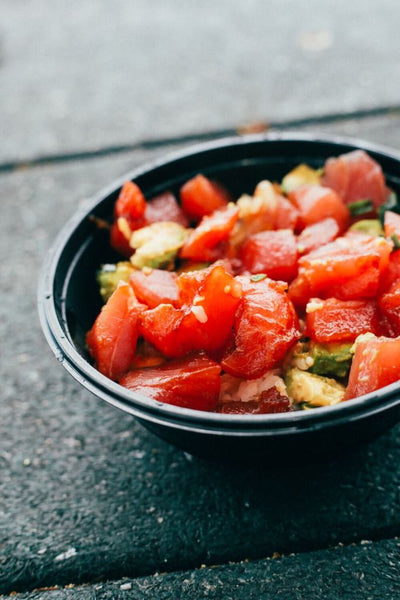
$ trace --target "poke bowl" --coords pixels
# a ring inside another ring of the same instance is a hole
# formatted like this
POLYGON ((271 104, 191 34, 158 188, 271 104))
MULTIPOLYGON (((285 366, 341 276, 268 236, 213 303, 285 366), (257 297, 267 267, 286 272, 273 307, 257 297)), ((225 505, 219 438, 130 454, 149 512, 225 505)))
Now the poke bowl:
POLYGON ((102 400, 130 414, 155 435, 192 454, 217 460, 245 460, 257 457, 292 460, 294 456, 329 455, 372 439, 400 421, 400 285, 400 244, 396 233, 398 207, 396 193, 400 191, 400 153, 357 140, 304 134, 269 134, 229 138, 197 146, 129 172, 82 207, 62 229, 44 261, 38 288, 39 317, 46 339, 59 361, 82 386, 102 400), (378 180, 353 165, 354 179, 370 182, 366 194, 336 167, 356 155, 380 170, 378 180), (179 284, 172 301, 169 290, 155 299, 143 283, 161 272, 171 290, 171 278, 179 284), (167 222, 176 242, 158 252, 165 228, 167 222), (193 188, 213 185, 212 199, 205 194, 193 197, 193 188), (124 326, 115 334, 108 329, 110 321, 120 323, 122 310, 124 326), (173 217, 160 217, 165 203, 173 207, 173 217), (144 219, 148 204, 158 217, 144 219), (124 210, 135 211, 130 221, 124 210), (347 273, 336 274, 337 264, 347 273), (254 329, 242 328, 251 321, 254 329))

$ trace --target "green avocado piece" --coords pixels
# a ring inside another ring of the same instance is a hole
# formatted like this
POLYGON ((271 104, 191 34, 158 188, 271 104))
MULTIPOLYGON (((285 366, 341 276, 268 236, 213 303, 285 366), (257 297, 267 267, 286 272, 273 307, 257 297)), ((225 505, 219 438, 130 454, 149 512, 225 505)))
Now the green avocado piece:
POLYGON ((166 222, 158 222, 134 231, 130 239, 130 244, 132 248, 136 250, 130 259, 133 266, 140 269, 144 267, 157 268, 167 268, 173 265, 175 259, 186 238, 187 233, 187 229, 177 223, 165 221, 166 222))
POLYGON ((306 404, 306 407, 313 407, 334 405, 342 401, 345 393, 345 387, 334 379, 301 370, 295 367, 289 370, 286 374, 285 381, 287 388, 287 392, 294 404, 306 404))
POLYGON ((363 219, 353 224, 349 229, 351 231, 356 231, 370 235, 377 236, 384 236, 384 232, 383 228, 379 219, 363 219))
POLYGON ((311 342, 309 351, 313 361, 310 371, 315 374, 334 377, 335 378, 342 378, 346 377, 350 369, 353 354, 351 353, 352 343, 319 343, 311 342))
POLYGON ((177 271, 176 271, 178 275, 182 273, 184 273, 198 271, 202 270, 210 266, 211 262, 196 262, 189 260, 187 260, 182 263, 177 271))
POLYGON ((116 264, 103 264, 97 274, 97 281, 99 285, 101 297, 105 303, 115 290, 119 282, 122 281, 128 282, 131 274, 136 270, 129 261, 122 261, 116 264))
POLYGON ((285 176, 282 180, 281 185, 282 191, 286 194, 299 187, 306 184, 319 184, 320 182, 322 171, 321 169, 316 170, 312 168, 305 164, 300 164, 287 174, 285 176))

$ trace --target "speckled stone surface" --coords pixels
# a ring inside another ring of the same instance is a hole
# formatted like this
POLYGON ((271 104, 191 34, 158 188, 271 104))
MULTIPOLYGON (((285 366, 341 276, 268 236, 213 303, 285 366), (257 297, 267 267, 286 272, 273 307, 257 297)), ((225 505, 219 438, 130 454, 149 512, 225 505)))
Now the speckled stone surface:
POLYGON ((373 543, 364 539, 360 544, 282 557, 277 554, 270 558, 257 561, 244 561, 239 563, 220 566, 206 567, 190 571, 156 574, 149 576, 81 586, 50 590, 39 590, 17 596, 21 600, 121 600, 132 598, 136 600, 179 598, 185 600, 196 598, 211 598, 215 600, 235 600, 242 597, 251 600, 305 600, 309 598, 315 600, 358 599, 380 600, 384 598, 398 598, 400 591, 400 584, 398 574, 398 564, 400 556, 400 543, 397 539, 373 543))
MULTIPOLYGON (((90 160, 57 164, 4 173, 0 177, 2 201, 0 278, 3 292, 0 308, 1 359, 0 484, 0 593, 21 592, 47 586, 89 583, 82 589, 33 592, 24 597, 63 598, 123 598, 126 576, 132 588, 131 597, 190 597, 192 586, 196 597, 271 597, 294 598, 307 597, 313 581, 311 570, 318 565, 315 577, 321 598, 335 597, 335 585, 351 590, 348 597, 379 597, 379 590, 386 589, 395 596, 398 572, 398 542, 392 539, 400 532, 400 430, 397 426, 374 442, 334 460, 282 469, 273 468, 274 462, 244 467, 211 464, 194 458, 162 442, 138 425, 134 419, 104 404, 83 390, 55 360, 41 333, 36 311, 36 289, 39 266, 53 237, 78 205, 116 176, 167 151, 168 147, 151 151, 130 153, 90 160), (275 554, 298 554, 274 561, 258 561, 275 554), (203 565, 221 565, 218 569, 194 570, 203 565), (362 545, 361 540, 385 540, 390 541, 362 545), (347 547, 327 550, 330 546, 354 544, 347 547), (170 574, 153 578, 154 572, 170 574)), ((313 131, 349 134, 395 147, 399 138, 400 119, 396 116, 354 120, 321 125, 313 131)))
POLYGON ((135 167, 185 146, 187 142, 234 132, 243 125, 260 121, 278 128, 353 136, 400 150, 400 47, 397 40, 400 4, 392 0, 376 2, 251 0, 245 3, 215 2, 92 0, 2 0, 0 27, 0 284, 0 595, 24 600, 155 599, 185 598, 375 599, 399 597, 400 471, 400 424, 369 445, 329 460, 277 469, 273 455, 268 463, 243 466, 209 463, 190 456, 154 437, 131 417, 108 406, 81 388, 54 358, 40 330, 36 302, 38 274, 46 252, 61 227, 80 205, 110 182, 135 167))

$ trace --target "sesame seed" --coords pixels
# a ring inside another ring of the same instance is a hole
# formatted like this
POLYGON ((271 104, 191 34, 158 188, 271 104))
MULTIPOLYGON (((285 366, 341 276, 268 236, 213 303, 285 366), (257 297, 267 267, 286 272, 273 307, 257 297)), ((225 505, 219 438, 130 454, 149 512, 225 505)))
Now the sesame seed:
POLYGON ((208 317, 203 307, 201 306, 193 306, 191 310, 197 320, 201 323, 205 323, 208 321, 208 317))

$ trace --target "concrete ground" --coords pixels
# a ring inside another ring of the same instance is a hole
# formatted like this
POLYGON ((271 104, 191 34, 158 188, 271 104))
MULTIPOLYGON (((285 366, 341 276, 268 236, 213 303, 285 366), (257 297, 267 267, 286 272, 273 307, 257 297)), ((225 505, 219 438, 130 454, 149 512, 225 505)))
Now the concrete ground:
POLYGON ((54 236, 80 203, 124 172, 189 143, 242 130, 246 124, 262 123, 270 128, 355 136, 400 150, 400 70, 398 32, 400 4, 393 2, 307 2, 250 0, 240 5, 232 2, 90 1, 2 0, 0 30, 0 187, 1 191, 0 278, 3 296, 0 305, 0 591, 7 599, 16 590, 22 599, 195 598, 278 598, 282 599, 395 598, 400 595, 399 547, 400 521, 400 426, 344 457, 294 468, 232 467, 197 460, 153 437, 132 418, 113 409, 84 391, 54 359, 41 333, 35 304, 38 272, 54 236))
POLYGON ((60 0, 3 0, 0 33, 0 64, 2 83, 0 93, 1 161, 20 160, 45 155, 87 151, 140 142, 235 128, 244 123, 258 121, 272 122, 397 106, 400 98, 400 46, 398 42, 399 5, 393 0, 372 1, 312 0, 301 3, 291 0, 250 0, 240 3, 227 0, 195 2, 179 0, 126 1, 73 0, 67 3, 60 0))

